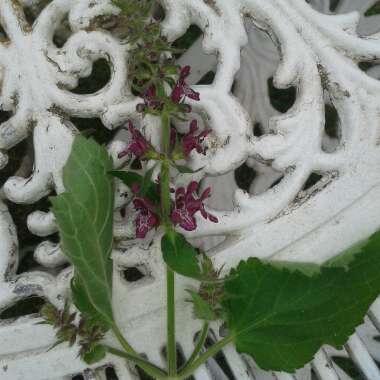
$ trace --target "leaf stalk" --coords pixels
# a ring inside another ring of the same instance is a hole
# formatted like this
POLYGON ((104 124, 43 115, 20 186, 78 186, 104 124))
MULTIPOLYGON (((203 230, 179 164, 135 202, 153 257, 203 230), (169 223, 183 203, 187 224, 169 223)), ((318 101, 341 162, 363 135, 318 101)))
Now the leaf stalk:
POLYGON ((125 352, 109 346, 105 346, 108 352, 116 356, 121 357, 130 361, 136 364, 141 368, 149 375, 153 377, 158 380, 168 380, 168 374, 160 368, 149 362, 139 356, 125 352))
POLYGON ((201 331, 198 337, 197 342, 193 351, 193 352, 190 357, 184 365, 181 370, 183 370, 189 367, 196 359, 200 353, 203 347, 206 340, 209 329, 209 323, 205 322, 201 331))

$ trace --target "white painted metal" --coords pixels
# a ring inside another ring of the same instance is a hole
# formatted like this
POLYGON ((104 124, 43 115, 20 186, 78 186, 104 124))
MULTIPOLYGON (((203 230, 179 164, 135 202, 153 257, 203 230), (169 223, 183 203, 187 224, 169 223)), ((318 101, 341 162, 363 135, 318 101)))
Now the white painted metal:
POLYGON ((326 353, 322 348, 316 355, 314 360, 313 361, 312 366, 316 373, 319 379, 328 380, 339 380, 339 378, 333 367, 333 366, 329 358, 326 354, 326 353))
MULTIPOLYGON (((380 97, 379 70, 375 65, 366 74, 357 67, 360 61, 380 61, 380 16, 362 17, 375 0, 341 0, 333 16, 328 0, 260 0, 161 0, 167 11, 163 32, 171 39, 181 36, 192 23, 204 30, 204 38, 196 42, 179 60, 193 66, 191 80, 195 83, 211 70, 216 73, 213 84, 195 87, 201 94, 201 101, 192 105, 212 130, 207 156, 193 154, 191 164, 198 172, 197 179, 213 184, 214 196, 210 203, 221 222, 213 225, 199 219, 199 230, 189 235, 197 244, 214 248, 209 251, 217 267, 225 264, 225 271, 242 259, 253 256, 300 261, 321 262, 380 228, 380 202, 379 189, 380 158, 379 143, 380 97), (287 113, 281 115, 270 103, 267 82, 272 75, 278 88, 293 86, 297 89, 297 101, 287 113), (247 194, 238 188, 232 172, 244 162, 258 173, 247 194), (339 140, 326 137, 324 109, 326 102, 337 109, 341 133, 339 140), (309 189, 304 189, 305 182, 314 171, 323 178, 309 189), (254 136, 253 125, 260 122, 263 136, 254 136)), ((70 117, 99 117, 107 128, 114 129, 133 118, 154 143, 158 141, 157 120, 151 117, 142 120, 136 110, 137 98, 132 95, 127 80, 128 45, 109 32, 92 29, 92 21, 98 16, 113 16, 119 11, 107 0, 0 0, 0 22, 4 30, 0 38, 1 109, 12 113, 11 118, 0 126, 0 165, 7 165, 7 151, 32 134, 34 151, 32 172, 27 171, 30 154, 14 177, 7 178, 0 193, 0 311, 31 295, 42 296, 58 306, 62 305, 71 275, 71 268, 61 269, 66 262, 58 245, 47 240, 34 247, 38 270, 17 274, 18 258, 27 247, 19 247, 16 230, 5 202, 17 203, 22 208, 63 189, 61 173, 77 130, 70 117), (108 59, 112 73, 110 82, 95 94, 79 95, 70 91, 77 86, 79 78, 90 75, 93 62, 100 58, 108 59), (71 29, 66 43, 58 48, 53 42, 54 33, 62 33, 63 23, 71 29), (28 7, 39 16, 31 27, 24 18, 22 7, 28 7)), ((158 237, 151 236, 143 242, 133 241, 133 225, 120 218, 115 211, 114 292, 115 313, 123 330, 139 351, 145 353, 158 364, 164 364, 165 322, 162 306, 165 302, 164 269, 160 260, 158 237), (146 277, 130 284, 121 276, 124 268, 138 266, 146 277)), ((0 380, 40 380, 67 379, 87 369, 76 357, 76 350, 62 346, 46 351, 54 341, 53 331, 46 326, 36 325, 37 316, 29 316, 0 322, 0 380)), ((293 375, 262 372, 250 359, 238 356, 232 347, 223 352, 236 379, 310 380, 311 369, 322 380, 349 378, 331 362, 331 349, 321 349, 311 365, 293 375)), ((372 327, 365 336, 353 335, 346 348, 367 379, 379 380, 379 372, 374 361, 380 354, 373 337, 377 331, 372 327)), ((184 353, 189 354, 200 323, 190 320, 191 308, 184 300, 184 288, 197 285, 181 278, 177 294, 178 318, 178 340, 184 353)), ((38 211, 28 215, 27 226, 32 234, 48 239, 57 230, 52 213, 38 211)), ((211 360, 195 374, 195 380, 222 379, 227 378, 217 361, 211 360)), ((137 379, 136 371, 118 359, 108 356, 102 365, 112 365, 121 380, 137 379)), ((116 158, 128 135, 118 132, 108 146, 116 167, 128 167, 128 161, 116 158)), ((85 372, 85 379, 105 379, 104 367, 85 372)), ((122 207, 128 199, 122 196, 128 189, 119 185, 116 197, 117 208, 122 207)), ((379 307, 376 302, 368 314, 375 326, 379 328, 379 307)), ((189 175, 180 175, 176 180, 180 184, 189 180, 189 175)), ((212 329, 217 336, 219 326, 215 325, 212 329)), ((133 211, 128 209, 129 221, 133 211)))
POLYGON ((379 369, 374 361, 371 357, 363 342, 360 337, 355 333, 349 340, 346 345, 346 348, 351 357, 355 362, 358 366, 366 379, 373 379, 380 378, 380 373, 379 369))

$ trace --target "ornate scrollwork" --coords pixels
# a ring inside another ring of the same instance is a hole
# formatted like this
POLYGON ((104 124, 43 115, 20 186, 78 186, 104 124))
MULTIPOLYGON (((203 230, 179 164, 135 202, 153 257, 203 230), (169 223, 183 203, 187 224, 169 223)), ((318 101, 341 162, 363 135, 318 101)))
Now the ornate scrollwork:
MULTIPOLYGON (((365 25, 359 23, 359 13, 334 14, 329 1, 277 0, 161 0, 167 14, 162 31, 171 41, 179 37, 194 23, 203 31, 202 54, 199 41, 180 59, 207 53, 207 59, 194 79, 199 80, 201 70, 215 70, 215 78, 211 84, 194 86, 202 101, 192 104, 197 119, 212 129, 207 156, 192 154, 190 163, 198 180, 222 182, 221 190, 211 202, 220 221, 217 225, 198 219, 199 229, 188 235, 191 239, 223 235, 222 239, 198 241, 209 246, 217 246, 210 253, 216 265, 226 264, 226 269, 242 259, 253 255, 303 261, 322 261, 380 227, 374 215, 380 208, 378 193, 380 96, 377 67, 373 66, 365 73, 358 65, 363 62, 377 63, 380 59, 380 35, 377 28, 378 15, 365 25), (275 88, 296 88, 296 102, 284 113, 277 112, 270 103, 267 81, 273 75, 275 88), (238 188, 233 172, 244 163, 256 170, 256 178, 246 192, 238 188), (326 104, 337 111, 339 126, 337 136, 329 137, 325 127, 326 104), (364 225, 353 228, 350 224, 359 211, 364 225), (313 173, 319 173, 319 180, 306 188, 305 184, 313 173), (258 122, 261 126, 260 137, 253 131, 258 122), (335 232, 343 237, 338 241, 331 239, 335 232)), ((135 109, 140 100, 132 94, 128 80, 128 45, 111 32, 94 27, 97 17, 116 17, 119 11, 107 0, 22 0, 0 0, 0 22, 3 28, 0 40, 1 109, 13 115, 0 126, 0 167, 7 166, 7 151, 32 135, 34 168, 31 173, 23 173, 6 179, 1 192, 0 221, 0 311, 31 295, 44 297, 57 305, 62 304, 71 275, 58 243, 43 241, 34 250, 35 259, 41 266, 38 271, 17 273, 19 250, 17 233, 6 203, 33 204, 52 193, 64 192, 61 175, 77 130, 70 117, 100 118, 106 128, 115 129, 129 119, 138 121, 153 144, 158 140, 155 117, 142 119, 135 109), (94 94, 76 94, 79 79, 90 75, 94 64, 100 57, 107 61, 111 71, 110 81, 94 94), (54 44, 55 35, 62 24, 66 24, 66 37, 62 46, 54 44), (23 8, 30 8, 37 16, 32 25, 26 19, 23 8)), ((163 296, 161 283, 163 271, 156 239, 137 245, 133 238, 133 229, 119 217, 116 209, 114 276, 116 314, 125 328, 133 326, 131 340, 158 363, 163 360, 159 352, 165 338, 160 330, 163 296), (140 268, 143 279, 135 283, 127 282, 123 273, 129 268, 140 268), (148 329, 158 344, 154 346, 139 335, 142 329, 148 329), (146 305, 139 302, 143 296, 150 300, 146 305)), ((66 376, 83 370, 82 364, 74 359, 72 351, 61 349, 60 354, 69 361, 56 374, 53 370, 58 353, 47 354, 47 374, 39 374, 34 364, 17 361, 21 351, 42 357, 41 349, 50 344, 52 337, 47 328, 32 326, 33 320, 25 319, 6 326, 0 324, 0 333, 11 342, 19 336, 13 330, 18 328, 26 336, 33 336, 29 329, 35 329, 46 338, 44 343, 39 339, 25 348, 18 347, 7 356, 0 351, 0 360, 11 364, 3 371, 6 379, 21 378, 28 367, 39 378, 66 376)), ((35 210, 27 217, 29 232, 44 238, 58 232, 51 212, 35 210)), ((189 308, 183 303, 180 316, 182 347, 186 354, 194 343, 185 339, 198 331, 197 323, 185 323, 189 308)), ((116 167, 128 166, 128 162, 117 158, 117 152, 128 137, 122 132, 116 134, 108 146, 116 167)), ((357 9, 357 1, 340 1, 335 11, 340 13, 357 9)), ((123 363, 107 358, 116 367, 119 377, 128 379, 130 371, 123 363)), ((118 185, 116 207, 127 204, 126 189, 118 185)), ((233 352, 229 352, 238 372, 245 366, 233 352)), ((374 1, 362 1, 360 10, 363 14, 374 1)), ((189 179, 189 174, 180 174, 176 180, 181 184, 189 179)), ((206 380, 211 375, 203 368, 198 377, 206 380)), ((317 364, 324 360, 323 352, 316 359, 317 364)))

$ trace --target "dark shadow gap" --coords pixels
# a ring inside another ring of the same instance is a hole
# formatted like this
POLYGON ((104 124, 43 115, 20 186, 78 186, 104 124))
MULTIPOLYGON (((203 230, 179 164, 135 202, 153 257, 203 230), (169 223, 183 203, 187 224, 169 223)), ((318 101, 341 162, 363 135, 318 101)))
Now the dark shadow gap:
MULTIPOLYGON (((181 51, 185 51, 189 49, 193 44, 203 33, 201 29, 197 26, 193 24, 192 24, 185 33, 185 34, 173 42, 173 48, 180 49, 181 51)), ((182 55, 182 52, 178 53, 173 56, 177 59, 182 55)))
POLYGON ((136 282, 146 277, 144 273, 137 267, 130 267, 123 270, 122 273, 123 278, 128 282, 136 282))
MULTIPOLYGON (((225 356, 222 351, 220 351, 215 355, 214 354, 213 358, 222 370, 227 378, 229 380, 237 380, 233 373, 229 364, 225 356)), ((214 344, 215 344, 215 340, 209 336, 206 340, 205 345, 206 349, 210 347, 214 344)))
POLYGON ((326 104, 325 107, 325 131, 327 135, 331 138, 335 138, 338 139, 340 138, 339 123, 339 116, 337 111, 336 108, 330 105, 326 104))
POLYGON ((330 0, 330 10, 331 12, 335 12, 340 2, 340 0, 330 0))
POLYGON ((46 302, 42 297, 36 296, 33 296, 26 298, 17 302, 0 313, 0 320, 12 319, 33 314, 38 314, 41 308, 46 302))
POLYGON ((235 180, 238 187, 243 190, 247 192, 249 192, 251 184, 256 177, 256 172, 245 163, 235 170, 235 180))
POLYGON ((273 77, 270 77, 267 82, 268 88, 268 92, 270 99, 271 105, 278 111, 282 113, 286 113, 294 104, 296 99, 296 88, 292 87, 285 89, 279 89, 274 86, 273 77))
POLYGON ((253 132, 255 137, 262 137, 260 136, 264 135, 264 129, 261 123, 257 122, 254 125, 253 132))
POLYGON ((73 93, 82 95, 91 94, 95 93, 105 87, 111 78, 111 70, 109 62, 106 59, 102 58, 93 63, 92 72, 88 77, 79 78, 78 85, 76 88, 71 90, 73 93))
POLYGON ((305 191, 309 189, 318 183, 323 177, 323 176, 317 173, 312 173, 309 177, 305 183, 304 188, 303 186, 303 191, 305 191))
POLYGON ((276 186, 282 181, 284 177, 283 176, 279 178, 275 181, 274 181, 270 187, 270 188, 274 188, 276 186))
MULTIPOLYGON (((177 370, 179 370, 186 362, 186 357, 185 357, 181 346, 177 343, 176 347, 177 361, 177 370)), ((166 347, 163 347, 162 352, 163 357, 167 360, 167 351, 166 347)), ((191 377, 188 377, 184 380, 195 380, 193 376, 189 376, 191 377)))
POLYGON ((105 373, 107 380, 118 380, 118 377, 114 368, 112 367, 108 367, 105 369, 105 373))
POLYGON ((213 83, 215 76, 215 72, 213 71, 209 71, 198 81, 197 85, 209 85, 213 83))
POLYGON ((66 17, 60 24, 53 37, 53 42, 57 48, 62 48, 70 37, 71 37, 72 33, 69 22, 68 17, 66 17))
POLYGON ((115 132, 114 130, 110 130, 103 125, 102 121, 98 118, 84 118, 72 117, 70 120, 81 133, 87 137, 91 137, 95 139, 99 144, 105 144, 112 140, 113 136, 114 136, 115 132))
POLYGON ((365 380, 365 379, 358 368, 357 368, 355 364, 351 359, 343 357, 337 356, 335 356, 331 358, 334 363, 340 368, 349 376, 354 380, 365 380))

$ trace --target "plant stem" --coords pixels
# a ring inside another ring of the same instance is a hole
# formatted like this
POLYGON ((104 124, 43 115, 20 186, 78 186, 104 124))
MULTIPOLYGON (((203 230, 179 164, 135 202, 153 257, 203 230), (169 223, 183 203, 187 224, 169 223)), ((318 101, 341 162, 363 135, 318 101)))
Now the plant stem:
POLYGON ((168 112, 164 109, 163 112, 161 116, 162 139, 162 150, 165 155, 169 158, 170 148, 170 118, 168 112))
POLYGON ((176 374, 177 366, 176 349, 175 326, 175 275, 173 271, 167 266, 167 353, 168 367, 168 371, 171 376, 176 374))
POLYGON ((119 329, 115 323, 112 327, 112 330, 115 336, 124 350, 125 351, 121 351, 111 347, 107 347, 108 351, 116 355, 121 356, 136 363, 148 374, 155 377, 157 379, 162 380, 166 379, 166 373, 157 367, 142 358, 133 348, 124 337, 119 329), (161 371, 160 377, 157 377, 158 373, 158 370, 161 371), (156 372, 152 372, 155 368, 156 372))
POLYGON ((187 361, 182 368, 183 369, 184 369, 191 365, 198 356, 204 345, 205 341, 206 340, 209 328, 209 323, 205 322, 201 331, 198 337, 197 342, 193 351, 193 352, 190 357, 187 361))
POLYGON ((170 215, 170 118, 167 112, 164 110, 161 117, 162 139, 162 151, 164 158, 162 161, 160 177, 161 193, 161 208, 163 221, 166 228, 170 227, 169 213, 170 215))
POLYGON ((169 378, 166 373, 161 369, 153 364, 138 356, 131 354, 125 352, 109 346, 105 346, 108 352, 112 354, 126 359, 135 363, 141 368, 149 375, 153 377, 158 380, 165 380, 169 378))
POLYGON ((161 168, 160 176, 161 194, 161 211, 162 215, 163 223, 167 230, 170 226, 170 222, 169 218, 170 210, 170 195, 169 191, 170 181, 170 166, 169 162, 166 158, 162 161, 161 168))
MULTIPOLYGON (((165 108, 161 116, 162 140, 162 151, 165 157, 162 163, 160 176, 161 188, 161 207, 163 221, 167 231, 170 227, 170 221, 169 217, 170 213, 170 117, 165 108)), ((175 328, 175 273, 167 266, 167 352, 168 370, 169 376, 175 376, 177 369, 176 347, 175 328)))
MULTIPOLYGON (((112 347, 106 346, 108 352, 114 355, 124 358, 133 362, 143 369, 146 373, 152 377, 157 380, 183 380, 191 376, 200 366, 206 362, 206 360, 213 356, 218 352, 225 346, 233 341, 233 335, 226 337, 213 345, 195 360, 191 362, 189 360, 187 363, 179 373, 168 374, 160 368, 140 357, 133 354, 127 353, 124 352, 112 347)), ((205 325, 202 331, 202 336, 205 330, 205 325)), ((199 338, 198 344, 201 340, 199 338)))
POLYGON ((225 346, 233 341, 233 335, 224 338, 212 346, 202 354, 194 361, 185 366, 178 374, 176 378, 177 380, 181 380, 186 378, 190 376, 209 358, 213 356, 218 352, 225 346))

